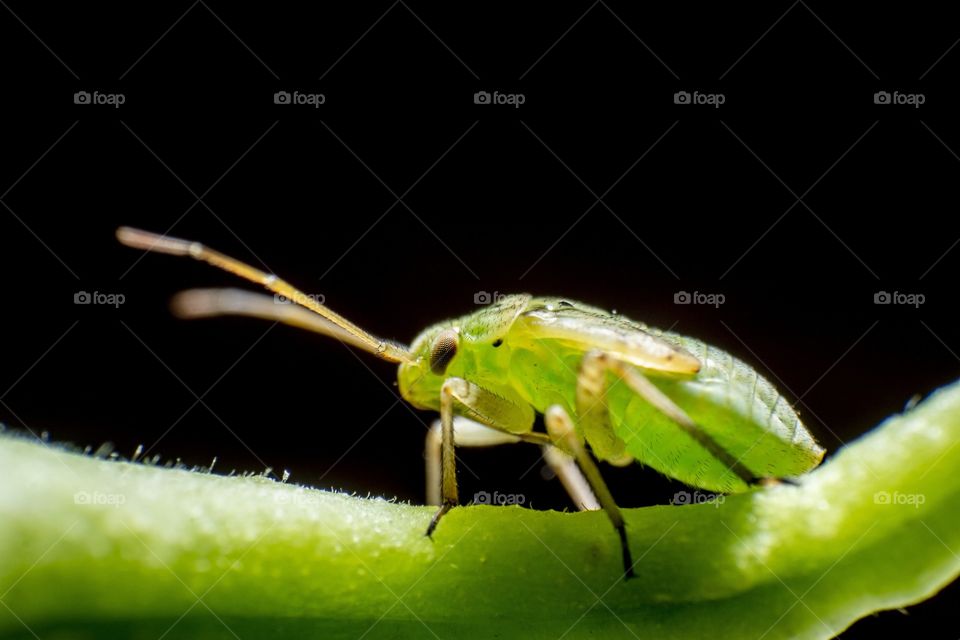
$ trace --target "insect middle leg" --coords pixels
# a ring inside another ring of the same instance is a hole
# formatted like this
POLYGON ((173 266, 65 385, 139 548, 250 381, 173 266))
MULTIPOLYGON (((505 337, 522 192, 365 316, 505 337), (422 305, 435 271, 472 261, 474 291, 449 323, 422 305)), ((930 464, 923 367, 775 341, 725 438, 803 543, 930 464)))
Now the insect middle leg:
POLYGON ((668 417, 709 452, 746 482, 753 483, 758 479, 698 425, 675 403, 632 366, 603 351, 593 350, 584 355, 577 377, 576 392, 576 411, 581 431, 577 432, 571 419, 563 407, 556 405, 548 409, 545 416, 548 431, 555 443, 575 458, 620 537, 626 578, 633 577, 633 565, 622 515, 591 456, 585 449, 584 439, 589 442, 596 456, 618 465, 629 457, 622 442, 613 429, 606 401, 609 384, 607 373, 612 373, 623 381, 636 393, 668 417))
MULTIPOLYGON (((480 448, 524 442, 541 445, 544 460, 560 480, 574 504, 581 510, 597 510, 601 508, 588 482, 572 457, 552 444, 544 444, 544 436, 540 433, 516 434, 500 431, 460 416, 454 416, 454 438, 456 447, 480 448)), ((427 433, 425 447, 427 505, 441 505, 441 475, 442 471, 441 454, 442 433, 441 420, 436 420, 427 433)))
POLYGON ((632 557, 629 546, 623 516, 591 456, 586 450, 581 436, 576 432, 573 422, 565 409, 559 405, 553 405, 545 412, 545 421, 548 432, 556 445, 564 451, 572 455, 589 484, 599 503, 608 516, 620 538, 625 577, 630 578, 634 576, 632 557))

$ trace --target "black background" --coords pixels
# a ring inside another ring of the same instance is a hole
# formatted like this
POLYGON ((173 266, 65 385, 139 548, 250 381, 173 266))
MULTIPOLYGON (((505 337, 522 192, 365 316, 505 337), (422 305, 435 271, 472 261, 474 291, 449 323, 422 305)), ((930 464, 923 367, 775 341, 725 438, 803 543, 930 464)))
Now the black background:
MULTIPOLYGON (((201 241, 287 278, 375 334, 407 341, 433 321, 474 310, 477 292, 560 294, 701 338, 735 353, 774 379, 829 453, 959 374, 960 330, 952 312, 960 263, 957 179, 960 169, 956 84, 960 31, 939 3, 908 10, 865 3, 768 3, 751 7, 685 3, 640 7, 625 2, 448 5, 407 2, 305 8, 292 4, 241 7, 212 2, 57 7, 14 1, 0 8, 0 52, 4 60, 0 232, 6 299, 3 321, 0 419, 9 427, 95 448, 108 440, 126 457, 141 443, 149 454, 229 471, 289 470, 296 483, 423 501, 422 437, 434 416, 398 402, 393 366, 321 337, 242 318, 179 322, 166 309, 171 294, 192 286, 245 286, 206 265, 124 249, 112 237, 121 223, 201 241), (273 104, 275 91, 324 93, 321 107, 273 104), (73 304, 78 291, 124 294, 122 307, 73 304), (878 291, 924 294, 921 307, 873 304, 878 291), (678 291, 724 294, 723 306, 675 305, 678 291), (73 104, 77 91, 124 94, 123 106, 73 104), (524 94, 522 107, 473 103, 477 91, 524 94), (721 107, 673 103, 676 91, 724 94, 721 107), (922 107, 873 103, 876 91, 923 94, 922 107)), ((483 490, 524 494, 536 508, 568 508, 562 488, 544 475, 535 448, 461 451, 461 495, 483 490)), ((881 630, 955 638, 942 624, 959 592, 955 586, 905 615, 892 611, 858 623, 844 637, 868 637, 881 630)), ((614 494, 625 507, 666 503, 682 486, 636 466, 607 472, 614 494)))

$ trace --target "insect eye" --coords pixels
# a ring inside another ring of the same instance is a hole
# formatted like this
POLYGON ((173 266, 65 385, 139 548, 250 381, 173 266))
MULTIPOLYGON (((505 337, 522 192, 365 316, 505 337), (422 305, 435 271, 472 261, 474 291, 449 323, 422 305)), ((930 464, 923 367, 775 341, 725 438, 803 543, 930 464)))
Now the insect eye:
POLYGON ((432 347, 430 357, 430 368, 433 373, 437 375, 444 374, 449 364, 457 352, 458 338, 456 331, 450 330, 446 330, 437 337, 432 347))

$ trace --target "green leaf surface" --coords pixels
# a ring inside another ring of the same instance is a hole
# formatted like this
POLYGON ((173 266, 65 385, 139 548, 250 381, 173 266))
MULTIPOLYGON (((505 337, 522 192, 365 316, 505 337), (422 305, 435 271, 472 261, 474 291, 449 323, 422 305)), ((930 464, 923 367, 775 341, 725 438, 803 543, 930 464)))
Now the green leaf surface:
POLYGON ((625 510, 638 578, 623 582, 617 539, 603 513, 540 512, 516 507, 466 507, 452 510, 431 540, 423 536, 433 509, 304 488, 258 476, 232 477, 100 459, 12 436, 0 436, 0 636, 9 637, 253 638, 579 638, 827 638, 871 612, 910 605, 931 596, 960 573, 960 498, 960 385, 955 383, 838 452, 797 487, 782 484, 710 503, 625 510))

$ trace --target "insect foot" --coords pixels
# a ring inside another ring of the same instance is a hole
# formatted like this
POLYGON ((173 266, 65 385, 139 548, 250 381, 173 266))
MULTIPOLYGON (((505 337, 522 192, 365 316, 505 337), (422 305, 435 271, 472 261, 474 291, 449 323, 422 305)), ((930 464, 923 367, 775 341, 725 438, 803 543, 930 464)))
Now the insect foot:
POLYGON ((440 507, 431 520, 425 533, 426 536, 432 539, 432 535, 436 528, 440 520, 452 507, 456 506, 456 503, 451 501, 445 501, 440 507))

